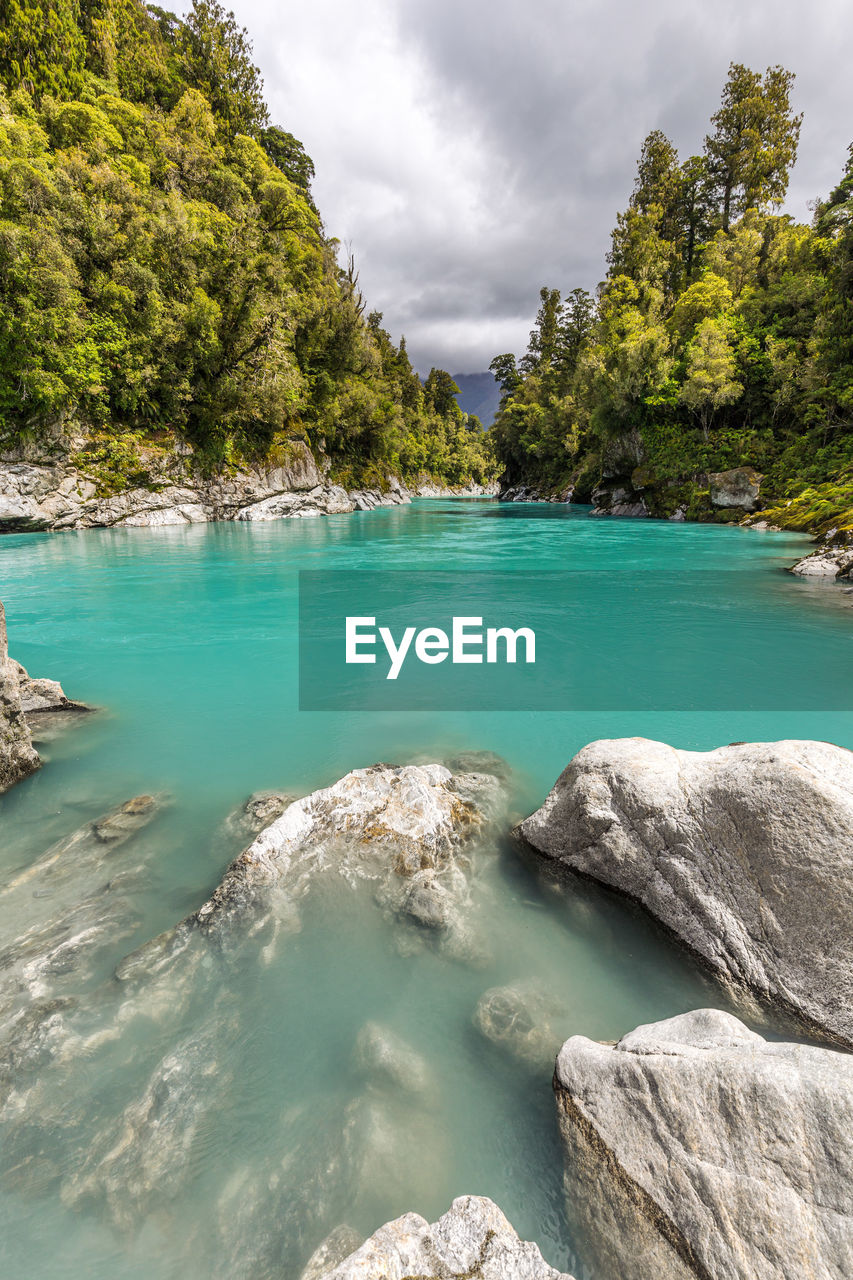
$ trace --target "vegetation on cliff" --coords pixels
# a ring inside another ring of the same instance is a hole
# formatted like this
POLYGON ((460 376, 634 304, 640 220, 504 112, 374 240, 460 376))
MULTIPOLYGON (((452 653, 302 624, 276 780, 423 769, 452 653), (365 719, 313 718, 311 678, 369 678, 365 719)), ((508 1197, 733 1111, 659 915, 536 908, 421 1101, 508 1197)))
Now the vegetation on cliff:
POLYGON ((435 369, 423 385, 401 343, 395 346, 378 313, 367 313, 352 259, 342 269, 311 196, 312 162, 294 136, 271 123, 247 34, 215 0, 195 0, 185 20, 136 0, 8 0, 0 33, 0 438, 8 445, 42 437, 61 426, 82 430, 117 473, 132 465, 137 441, 177 437, 188 442, 207 466, 263 456, 291 436, 329 452, 338 473, 356 478, 427 472, 453 483, 484 480, 493 468, 488 439, 477 420, 459 412, 450 375, 435 369))
POLYGON ((564 297, 545 287, 528 351, 518 363, 512 355, 497 356, 491 366, 503 387, 502 406, 493 433, 507 484, 525 483, 558 493, 573 485, 577 500, 587 501, 602 480, 642 500, 654 515, 711 517, 707 474, 749 465, 765 475, 760 496, 776 521, 796 527, 853 527, 850 478, 853 461, 853 146, 839 186, 817 206, 811 227, 773 211, 784 198, 801 126, 789 103, 793 75, 777 66, 760 73, 733 63, 702 154, 683 160, 660 130, 645 139, 628 208, 616 219, 606 278, 594 297, 577 288, 564 297), (803 514, 820 504, 821 520, 803 514))

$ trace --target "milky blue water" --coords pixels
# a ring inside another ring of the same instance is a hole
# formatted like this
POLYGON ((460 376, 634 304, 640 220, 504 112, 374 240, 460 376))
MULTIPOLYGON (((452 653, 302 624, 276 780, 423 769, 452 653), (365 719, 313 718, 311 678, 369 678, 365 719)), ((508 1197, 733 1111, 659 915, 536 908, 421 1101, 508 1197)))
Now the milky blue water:
MULTIPOLYGON (((105 898, 115 922, 94 966, 50 979, 45 995, 74 999, 75 1034, 43 1071, 31 1064, 7 1103, 0 1140, 0 1270, 5 1278, 295 1277, 324 1234, 344 1221, 363 1234, 409 1208, 434 1218, 460 1193, 490 1194, 554 1265, 582 1267, 565 1224, 550 1079, 506 1057, 473 1029, 472 1014, 482 992, 498 984, 537 981, 559 998, 557 1041, 571 1033, 612 1040, 642 1022, 722 1000, 715 987, 635 910, 594 889, 557 883, 502 845, 475 885, 474 913, 489 954, 476 967, 423 948, 409 955, 368 894, 320 892, 306 903, 301 930, 266 967, 248 952, 227 976, 191 975, 144 1015, 117 1022, 112 974, 121 958, 201 904, 242 842, 222 824, 252 791, 275 787, 299 796, 373 761, 445 760, 462 750, 493 750, 513 768, 511 807, 518 816, 539 804, 573 753, 592 739, 639 734, 702 750, 734 740, 815 737, 853 746, 849 689, 853 599, 835 587, 799 582, 782 570, 809 547, 804 538, 724 527, 590 519, 585 509, 472 501, 422 501, 408 507, 315 520, 6 537, 0 543, 0 597, 6 605, 11 651, 35 674, 61 678, 67 693, 103 709, 42 746, 43 770, 0 799, 0 887, 58 839, 138 792, 168 796, 160 816, 116 856, 122 887, 105 898), (729 653, 733 684, 724 709, 679 711, 299 712, 297 692, 297 570, 407 570, 460 569, 535 573, 581 569, 590 576, 589 605, 579 596, 571 624, 601 671, 613 636, 593 605, 596 578, 618 574, 625 593, 625 624, 660 628, 662 665, 679 652, 700 669, 729 653), (352 1058, 353 1041, 367 1019, 388 1025, 425 1058, 437 1086, 423 1107, 368 1093, 352 1058), (779 665, 779 706, 747 712, 749 663, 779 665), (173 1058, 193 1087, 158 1120, 156 1078, 173 1058), (785 710, 798 704, 799 671, 815 710, 785 710), (742 624, 728 640, 725 615, 735 609, 742 624), (686 604, 683 583, 693 575, 699 585, 686 604)), ((0 919, 0 947, 30 923, 17 915, 0 919)))

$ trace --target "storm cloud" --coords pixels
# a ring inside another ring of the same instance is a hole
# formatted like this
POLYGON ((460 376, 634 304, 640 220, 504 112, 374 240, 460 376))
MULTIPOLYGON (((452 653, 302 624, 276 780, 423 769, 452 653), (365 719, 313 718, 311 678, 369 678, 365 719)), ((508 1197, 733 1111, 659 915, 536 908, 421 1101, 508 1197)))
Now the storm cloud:
POLYGON ((594 288, 604 273, 610 230, 627 201, 642 140, 655 127, 665 131, 684 157, 700 151, 731 60, 760 69, 778 62, 796 73, 795 107, 805 113, 799 153, 784 211, 808 220, 810 203, 836 185, 853 135, 853 80, 850 70, 853 12, 847 0, 532 0, 319 0, 297 5, 266 0, 232 0, 238 19, 250 29, 274 120, 300 138, 317 166, 314 192, 328 232, 352 248, 369 308, 380 309, 394 338, 405 334, 412 358, 423 373, 434 364, 459 372, 484 369, 496 352, 524 350, 541 286, 594 288))

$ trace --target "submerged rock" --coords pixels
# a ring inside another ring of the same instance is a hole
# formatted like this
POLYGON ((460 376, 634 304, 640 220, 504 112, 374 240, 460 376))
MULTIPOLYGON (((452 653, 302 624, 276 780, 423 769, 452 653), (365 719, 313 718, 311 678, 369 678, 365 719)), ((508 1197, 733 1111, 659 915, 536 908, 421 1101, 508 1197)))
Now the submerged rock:
POLYGON ((243 836, 256 835, 283 813, 297 797, 276 791, 260 791, 252 794, 241 807, 230 814, 226 821, 226 826, 231 833, 243 836))
POLYGON ((446 762, 448 768, 456 775, 463 774, 490 775, 504 782, 511 776, 511 767, 505 759, 496 753, 486 750, 468 750, 459 753, 446 762))
POLYGON ((71 905, 61 907, 48 918, 30 927, 0 950, 0 1010, 16 999, 54 997, 68 985, 78 988, 96 973, 99 958, 106 956, 134 934, 141 920, 132 895, 142 877, 138 870, 121 873, 71 905))
POLYGON ((798 1044, 767 1042, 726 1012, 702 1010, 636 1029, 612 1047, 576 1036, 567 1041, 559 1054, 554 1082, 566 1161, 568 1212, 582 1232, 596 1269, 624 1280, 804 1280, 845 1280, 853 1271, 853 1057, 837 1051, 798 1044))
POLYGON ((375 1022, 367 1022, 357 1036, 354 1052, 354 1066, 374 1086, 381 1090, 389 1087, 402 1093, 420 1096, 428 1095, 433 1087, 431 1074, 423 1058, 392 1030, 375 1022))
POLYGON ((322 1280, 421 1280, 460 1280, 464 1277, 475 1277, 479 1280, 572 1280, 546 1263, 536 1245, 521 1241, 498 1207, 486 1197, 466 1196, 455 1199, 447 1213, 432 1225, 415 1213, 408 1213, 379 1229, 365 1244, 333 1270, 322 1275, 322 1280))
POLYGON ((678 750, 643 738, 597 741, 580 751, 558 780, 543 806, 519 826, 521 836, 538 851, 639 901, 734 989, 746 987, 834 1040, 853 1045, 853 899, 848 891, 853 867, 853 753, 827 743, 803 741, 733 745, 705 753, 678 750))
POLYGON ((145 827, 162 808, 162 797, 141 795, 127 800, 96 820, 89 822, 55 843, 41 856, 11 879, 0 891, 0 904, 7 921, 9 911, 8 900, 22 892, 43 896, 69 883, 79 883, 85 874, 93 869, 100 873, 105 858, 145 827))
POLYGON ((400 905, 401 914, 428 929, 443 931, 459 926, 459 914, 455 895, 438 879, 433 871, 427 870, 414 873, 408 886, 404 891, 400 905))
POLYGON ((78 1208, 88 1204, 100 1209, 122 1230, 135 1230, 155 1207, 168 1205, 190 1175, 194 1146, 203 1139, 206 1118, 224 1104, 234 1075, 223 1059, 223 1048, 234 1028, 213 1017, 206 1027, 177 1044, 156 1066, 142 1095, 128 1105, 116 1122, 111 1122, 91 1141, 81 1166, 66 1176, 62 1188, 62 1203, 78 1208))
POLYGON ((553 1069, 553 1063, 562 1038, 559 1027, 554 1024, 565 1020, 565 1012, 553 995, 536 983, 521 983, 514 985, 493 988, 484 993, 477 1005, 473 1019, 474 1025, 485 1038, 522 1064, 547 1072, 553 1069))
POLYGON ((427 1196, 446 1165, 447 1154, 443 1132, 412 1096, 398 1097, 371 1091, 339 1107, 327 1096, 313 1105, 294 1105, 282 1118, 271 1144, 274 1155, 234 1169, 216 1204, 216 1252, 209 1274, 229 1280, 237 1274, 275 1277, 297 1275, 305 1257, 317 1248, 317 1240, 328 1242, 329 1229, 351 1215, 374 1221, 382 1206, 406 1184, 415 1197, 427 1196))
POLYGON ((327 1273, 360 1247, 363 1242, 363 1236, 347 1225, 342 1223, 325 1238, 311 1256, 301 1274, 298 1280, 321 1280, 327 1273))
POLYGON ((451 772, 439 765, 396 767, 381 764, 349 773, 338 782, 289 805, 230 866, 215 893, 188 922, 205 930, 216 929, 242 915, 260 917, 285 896, 291 900, 305 892, 316 875, 330 871, 349 879, 382 880, 393 874, 405 880, 424 868, 445 868, 465 841, 481 827, 485 818, 475 802, 457 792, 451 772))

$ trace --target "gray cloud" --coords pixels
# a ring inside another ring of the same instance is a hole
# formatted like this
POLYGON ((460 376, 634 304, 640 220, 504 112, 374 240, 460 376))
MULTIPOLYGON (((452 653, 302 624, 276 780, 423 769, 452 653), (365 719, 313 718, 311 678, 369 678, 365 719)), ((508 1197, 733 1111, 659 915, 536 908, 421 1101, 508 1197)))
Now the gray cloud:
POLYGON ((806 115, 785 211, 808 219, 808 203, 836 184, 853 134, 853 79, 848 72, 853 16, 848 0, 532 0, 318 0, 309 5, 282 6, 267 0, 233 0, 238 17, 252 33, 274 119, 301 138, 316 164, 315 194, 329 233, 352 245, 369 305, 382 311, 394 337, 405 333, 412 357, 424 372, 434 363, 458 372, 483 369, 495 352, 524 349, 541 285, 591 288, 601 279, 614 216, 627 202, 641 141, 653 127, 665 130, 684 156, 700 150, 731 59, 759 68, 778 62, 797 73, 796 104, 806 115))

